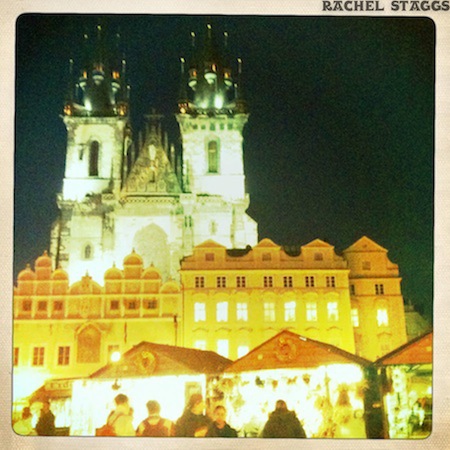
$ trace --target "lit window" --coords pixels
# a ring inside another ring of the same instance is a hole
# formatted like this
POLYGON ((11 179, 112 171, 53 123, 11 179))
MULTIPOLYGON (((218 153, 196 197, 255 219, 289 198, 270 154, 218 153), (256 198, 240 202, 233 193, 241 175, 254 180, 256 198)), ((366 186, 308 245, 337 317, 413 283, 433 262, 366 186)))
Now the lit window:
POLYGON ((263 253, 262 256, 262 261, 269 261, 273 258, 271 258, 271 254, 269 253, 263 253))
POLYGON ((249 346, 247 345, 239 345, 237 349, 237 354, 238 358, 240 358, 246 355, 249 351, 249 346))
POLYGON ((315 281, 314 276, 306 276, 305 279, 305 286, 308 287, 314 287, 315 285, 315 281))
POLYGON ((271 302, 265 302, 264 305, 264 321, 269 322, 274 322, 275 320, 275 303, 271 302))
POLYGON ((338 303, 336 302, 329 302, 327 303, 328 319, 330 321, 336 321, 339 319, 338 308, 338 303))
POLYGON ((219 302, 217 303, 216 312, 216 318, 217 322, 227 322, 228 320, 228 302, 219 302))
POLYGON ((286 322, 290 322, 295 321, 296 317, 296 302, 294 301, 289 301, 291 302, 286 302, 284 305, 285 320, 286 322))
POLYGON ((283 285, 285 288, 289 288, 293 287, 293 280, 292 276, 284 276, 283 279, 283 285))
POLYGON ((239 288, 245 288, 246 286, 246 277, 244 276, 237 276, 236 279, 236 286, 239 288))
POLYGON ((224 276, 218 276, 216 279, 216 286, 219 288, 225 288, 226 286, 226 277, 224 276))
POLYGON ((204 340, 196 340, 194 343, 194 348, 201 350, 206 350, 206 341, 204 340))
POLYGON ((218 145, 217 141, 210 141, 208 144, 208 172, 211 173, 217 173, 218 171, 218 145))
POLYGON ((377 320, 378 326, 388 326, 389 323, 388 318, 388 312, 386 308, 381 308, 377 310, 377 320))
POLYGON ((362 269, 365 270, 371 270, 371 262, 369 261, 365 261, 363 262, 362 263, 362 269))
POLYGON ((43 312, 47 310, 47 302, 45 301, 39 301, 37 305, 37 310, 43 312))
POLYGON ((317 252, 316 254, 315 252, 314 259, 314 260, 318 261, 322 261, 323 259, 323 254, 319 252, 317 252))
POLYGON ((264 287, 266 288, 270 287, 273 287, 273 277, 271 276, 264 276, 263 283, 264 281, 264 287))
POLYGON ((33 350, 33 358, 32 365, 35 366, 43 366, 44 364, 44 357, 45 351, 44 347, 34 347, 33 350))
POLYGON ((70 347, 68 346, 60 346, 62 347, 58 347, 58 365, 69 365, 70 357, 70 347))
POLYGON ((351 308, 351 318, 353 327, 359 327, 359 313, 357 308, 353 308, 352 310, 351 308))
POLYGON ((375 294, 378 295, 384 295, 384 285, 382 284, 375 284, 375 294))
POLYGON ((195 303, 194 306, 194 320, 195 322, 204 321, 206 320, 206 307, 205 303, 195 303))
POLYGON ((217 342, 217 353, 222 356, 224 357, 228 357, 229 353, 229 341, 226 339, 219 339, 217 342))
POLYGON ((14 366, 18 366, 19 362, 19 349, 18 347, 14 347, 13 354, 13 364, 14 366))
POLYGON ((317 303, 315 302, 307 302, 306 305, 306 320, 309 322, 316 322, 317 320, 317 303))
POLYGON ((110 310, 118 310, 119 308, 119 301, 117 300, 111 300, 110 305, 110 310))
POLYGON ((248 321, 248 307, 247 303, 240 303, 240 302, 236 304, 236 316, 237 320, 246 321, 248 321))
POLYGON ((146 309, 157 309, 158 303, 159 302, 155 299, 151 299, 146 302, 146 309))
POLYGON ((330 287, 334 288, 335 286, 335 276, 327 276, 326 279, 326 287, 330 288, 330 287))
POLYGON ((195 288, 204 288, 205 286, 205 277, 201 276, 196 276, 195 279, 195 288))
POLYGON ((352 284, 350 286, 350 294, 352 295, 356 295, 356 291, 355 286, 356 285, 352 284))
POLYGON ((22 307, 23 311, 31 311, 32 307, 32 302, 29 300, 24 300, 22 303, 22 307))

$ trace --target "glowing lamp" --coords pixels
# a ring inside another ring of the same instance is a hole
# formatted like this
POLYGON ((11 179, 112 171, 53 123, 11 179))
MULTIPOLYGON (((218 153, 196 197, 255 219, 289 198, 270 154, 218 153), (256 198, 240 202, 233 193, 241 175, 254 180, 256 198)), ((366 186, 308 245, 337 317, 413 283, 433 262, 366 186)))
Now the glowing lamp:
POLYGON ((119 351, 115 351, 111 354, 110 358, 113 363, 114 363, 118 362, 121 358, 121 353, 119 351))

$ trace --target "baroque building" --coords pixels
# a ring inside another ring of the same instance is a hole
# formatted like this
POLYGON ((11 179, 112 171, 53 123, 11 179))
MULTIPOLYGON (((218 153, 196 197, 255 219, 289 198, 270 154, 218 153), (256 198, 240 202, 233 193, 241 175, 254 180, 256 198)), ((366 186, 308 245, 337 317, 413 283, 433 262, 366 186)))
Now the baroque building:
POLYGON ((146 265, 153 264, 159 268, 164 279, 178 276, 179 259, 191 253, 193 247, 211 237, 227 247, 237 248, 255 244, 257 240, 257 224, 246 212, 250 199, 245 190, 245 179, 243 163, 242 132, 248 116, 245 104, 240 95, 241 61, 233 71, 231 60, 222 54, 209 25, 204 44, 196 49, 189 64, 182 58, 180 97, 176 117, 181 133, 182 153, 178 154, 161 127, 161 115, 150 114, 143 139, 134 139, 129 120, 129 100, 125 59, 120 58, 117 52, 108 51, 105 35, 99 26, 93 49, 87 48, 78 77, 73 74, 62 118, 67 129, 66 165, 62 191, 57 198, 60 214, 52 229, 50 253, 55 267, 62 266, 73 280, 79 279, 87 270, 96 281, 101 282, 104 271, 115 262, 119 262, 134 248, 142 257, 146 265))
POLYGON ((181 85, 176 116, 182 143, 181 153, 172 145, 162 127, 160 114, 147 115, 147 126, 141 138, 135 139, 130 125, 126 62, 115 52, 108 52, 101 28, 98 32, 93 50, 87 51, 78 75, 73 71, 63 117, 67 132, 66 164, 62 190, 57 197, 60 214, 52 229, 50 251, 37 258, 34 269, 27 267, 19 274, 14 292, 14 401, 17 405, 47 380, 85 377, 109 363, 113 352, 126 352, 143 341, 213 351, 235 360, 285 329, 372 360, 406 343, 405 318, 398 266, 388 260, 387 251, 365 236, 338 255, 331 244, 317 239, 290 252, 268 239, 257 240, 257 223, 245 212, 249 205, 243 162, 243 129, 249 115, 241 91, 241 60, 234 70, 230 59, 219 48, 208 25, 204 44, 195 49, 191 61, 181 60, 181 85))

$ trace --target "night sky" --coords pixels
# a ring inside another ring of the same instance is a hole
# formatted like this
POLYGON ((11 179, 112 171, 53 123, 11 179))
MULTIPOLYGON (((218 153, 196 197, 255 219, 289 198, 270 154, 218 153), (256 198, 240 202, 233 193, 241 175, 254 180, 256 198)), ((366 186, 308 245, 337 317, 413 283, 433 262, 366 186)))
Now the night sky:
POLYGON ((64 173, 66 134, 61 116, 67 86, 69 58, 79 59, 83 32, 91 33, 99 21, 115 33, 119 27, 126 49, 128 79, 131 89, 131 117, 134 130, 142 128, 144 116, 154 108, 169 117, 169 128, 173 129, 179 87, 180 57, 190 54, 190 31, 195 31, 200 44, 210 22, 217 35, 228 32, 230 54, 243 59, 243 80, 250 117, 244 132, 244 157, 247 187, 251 200, 248 213, 259 223, 259 238, 270 237, 276 244, 301 246, 318 237, 335 246, 338 254, 365 234, 389 250, 389 258, 400 266, 404 299, 430 319, 432 315, 433 251, 434 76, 434 26, 432 20, 417 18, 377 18, 201 16, 99 16, 23 15, 17 20, 17 53, 15 180, 14 276, 49 247, 50 227, 57 216, 56 193, 61 191, 64 173))

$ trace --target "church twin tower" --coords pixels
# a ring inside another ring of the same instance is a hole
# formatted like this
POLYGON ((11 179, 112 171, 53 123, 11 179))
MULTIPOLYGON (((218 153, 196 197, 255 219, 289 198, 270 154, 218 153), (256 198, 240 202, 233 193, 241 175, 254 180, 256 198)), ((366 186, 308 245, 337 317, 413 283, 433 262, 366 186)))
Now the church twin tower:
POLYGON ((177 277, 180 259, 192 253, 193 247, 210 238, 229 248, 240 248, 257 243, 257 223, 245 213, 249 205, 249 197, 245 190, 242 131, 248 117, 246 106, 241 96, 241 60, 233 64, 225 54, 227 34, 222 50, 215 40, 209 24, 203 44, 200 48, 195 47, 190 61, 181 60, 181 86, 176 117, 180 130, 182 146, 181 154, 170 145, 161 125, 162 116, 151 114, 143 137, 135 141, 129 122, 129 88, 127 84, 126 62, 117 51, 110 53, 102 28, 98 28, 93 48, 89 49, 86 35, 86 49, 79 73, 75 76, 71 60, 71 79, 63 116, 67 132, 66 168, 62 191, 58 196, 59 218, 52 227, 51 252, 55 265, 67 270, 73 282, 88 272, 97 282, 102 282, 104 272, 116 262, 120 264, 133 248, 142 257, 146 266, 153 264, 160 270, 164 278, 177 277))

